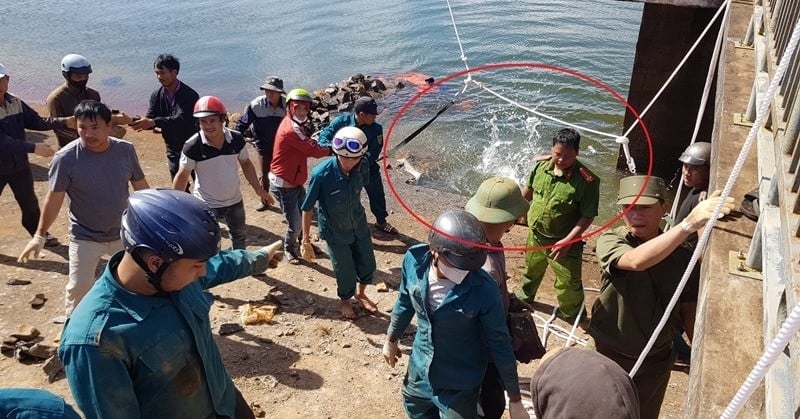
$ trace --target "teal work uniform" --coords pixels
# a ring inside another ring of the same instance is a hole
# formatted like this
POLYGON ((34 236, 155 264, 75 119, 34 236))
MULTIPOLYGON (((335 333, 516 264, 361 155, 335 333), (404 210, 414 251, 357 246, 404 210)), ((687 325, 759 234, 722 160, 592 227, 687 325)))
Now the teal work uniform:
MULTIPOLYGON (((613 360, 629 372, 646 344, 664 312, 681 278, 684 269, 689 263, 692 253, 690 244, 685 243, 677 248, 663 260, 645 271, 626 271, 616 268, 618 260, 626 253, 643 243, 629 232, 626 227, 619 227, 600 235, 597 241, 597 255, 602 274, 602 290, 592 309, 589 333, 593 338, 598 351, 613 360)), ((680 323, 676 309, 660 334, 634 379, 640 401, 641 418, 657 418, 665 393, 676 354, 673 348, 672 339, 680 323)), ((695 269, 681 296, 681 302, 695 302, 697 298, 699 274, 695 269)))
MULTIPOLYGON (((527 247, 539 247, 550 246, 568 235, 580 218, 594 218, 598 211, 600 179, 581 163, 576 160, 574 164, 560 175, 554 173, 555 162, 551 159, 538 162, 529 176, 526 184, 533 194, 527 218, 530 229, 527 243, 527 247)), ((522 301, 533 302, 548 265, 553 269, 555 276, 555 290, 561 313, 570 320, 577 316, 584 299, 583 288, 581 279, 583 242, 572 243, 568 252, 556 261, 549 257, 550 249, 527 252, 521 290, 517 295, 522 301)))
POLYGON ((326 241, 331 262, 337 282, 337 294, 340 299, 349 299, 355 294, 356 283, 371 284, 376 270, 376 263, 365 212, 360 199, 360 192, 369 179, 369 167, 363 159, 348 175, 342 172, 337 157, 333 156, 319 164, 312 170, 307 193, 300 209, 310 212, 319 201, 318 221, 320 238, 326 241))

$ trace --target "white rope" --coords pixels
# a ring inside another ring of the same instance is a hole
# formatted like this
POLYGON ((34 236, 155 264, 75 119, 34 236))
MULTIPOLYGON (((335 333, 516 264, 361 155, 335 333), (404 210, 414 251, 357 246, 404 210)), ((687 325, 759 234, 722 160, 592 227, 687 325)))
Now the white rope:
POLYGON ((763 378, 766 373, 774 363, 787 345, 792 337, 797 333, 800 328, 800 303, 797 303, 789 314, 776 335, 770 343, 768 347, 720 417, 723 419, 730 419, 736 417, 745 403, 750 397, 763 378))
MULTIPOLYGON (((656 93, 651 101, 639 115, 640 118, 643 118, 665 90, 680 70, 697 47, 723 11, 729 7, 731 0, 726 0, 720 7, 695 42, 690 48, 683 58, 676 67, 672 74, 668 78, 657 93, 656 93)), ((640 119, 636 119, 622 137, 628 137, 631 132, 639 123, 640 119)), ((724 22, 720 25, 723 26, 724 22)))
MULTIPOLYGON (((697 115, 693 133, 689 145, 695 144, 697 138, 704 114, 717 66, 718 57, 723 47, 725 25, 720 25, 720 29, 717 36, 715 47, 712 54, 702 96, 697 115)), ((671 220, 676 220, 676 214, 683 186, 683 175, 681 169, 681 180, 678 185, 672 207, 670 213, 671 220)), ((730 7, 727 7, 721 22, 727 22, 730 7)), ((664 231, 666 231, 671 227, 668 223, 664 231)))
POLYGON ((455 35, 458 45, 460 52, 460 58, 463 62, 468 73, 470 69, 467 63, 467 57, 466 57, 458 31, 452 8, 450 2, 450 0, 446 0, 447 5, 455 35))
POLYGON ((667 321, 676 304, 678 299, 708 240, 726 199, 730 194, 734 184, 741 171, 749 151, 756 139, 758 132, 768 115, 770 107, 776 91, 785 74, 800 38, 800 21, 796 21, 791 38, 759 107, 756 118, 742 147, 721 194, 720 199, 712 215, 706 224, 688 265, 677 288, 653 334, 640 355, 636 363, 629 373, 630 377, 634 377, 667 321))

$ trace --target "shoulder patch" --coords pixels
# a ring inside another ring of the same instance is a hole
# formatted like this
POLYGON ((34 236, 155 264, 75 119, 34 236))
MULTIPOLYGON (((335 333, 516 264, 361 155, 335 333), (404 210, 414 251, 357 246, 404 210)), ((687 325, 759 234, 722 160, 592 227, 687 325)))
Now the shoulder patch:
POLYGON ((588 169, 584 167, 579 168, 579 172, 587 182, 592 182, 594 179, 594 177, 588 169))

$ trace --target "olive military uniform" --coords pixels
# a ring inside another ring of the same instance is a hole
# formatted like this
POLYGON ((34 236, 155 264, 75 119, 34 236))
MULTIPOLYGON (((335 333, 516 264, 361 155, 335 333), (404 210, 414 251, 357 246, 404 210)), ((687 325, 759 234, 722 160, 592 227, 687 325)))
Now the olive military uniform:
MULTIPOLYGON (((602 285, 601 294, 593 305, 589 333, 593 337, 598 351, 613 360, 628 372, 632 368, 663 314, 681 278, 682 268, 687 266, 691 256, 691 249, 687 244, 681 245, 659 263, 643 271, 626 271, 615 268, 618 261, 625 253, 643 243, 629 232, 625 226, 601 234, 597 241, 597 255, 602 273, 602 285)), ((642 418, 657 418, 666 389, 675 357, 672 340, 680 321, 676 309, 667 325, 661 332, 644 362, 634 378, 640 401, 642 418)), ((698 271, 694 270, 681 296, 681 302, 696 302, 698 290, 698 271)))
MULTIPOLYGON (((527 181, 527 187, 532 191, 533 195, 527 217, 530 230, 527 243, 527 247, 538 247, 549 246, 564 238, 582 217, 592 218, 597 215, 599 199, 599 179, 591 171, 578 161, 560 175, 554 173, 555 162, 551 159, 537 162, 527 181)), ((518 295, 520 299, 532 302, 544 276, 546 268, 550 265, 556 275, 555 284, 556 294, 561 312, 569 319, 577 316, 584 298, 581 276, 583 242, 572 244, 566 255, 555 261, 549 257, 550 249, 527 252, 522 287, 518 295)))

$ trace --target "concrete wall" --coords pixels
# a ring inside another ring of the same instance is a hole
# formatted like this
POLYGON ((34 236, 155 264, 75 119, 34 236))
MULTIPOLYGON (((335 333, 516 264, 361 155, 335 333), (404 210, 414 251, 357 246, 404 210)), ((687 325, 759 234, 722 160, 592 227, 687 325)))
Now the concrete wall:
POLYGON ((722 4, 724 0, 619 0, 622 1, 627 1, 644 3, 655 4, 676 5, 674 6, 691 7, 716 8, 722 4))

